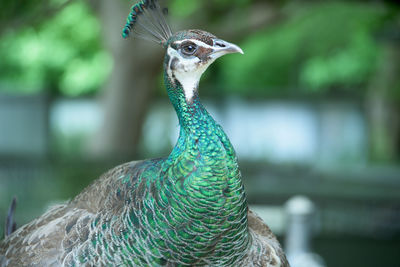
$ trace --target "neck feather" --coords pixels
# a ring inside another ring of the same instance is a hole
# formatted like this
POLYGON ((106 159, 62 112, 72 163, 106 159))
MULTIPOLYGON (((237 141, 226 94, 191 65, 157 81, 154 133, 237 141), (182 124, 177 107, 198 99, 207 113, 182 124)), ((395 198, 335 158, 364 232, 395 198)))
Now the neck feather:
POLYGON ((173 75, 165 73, 165 83, 167 88, 167 92, 171 102, 175 109, 179 120, 180 125, 184 131, 188 131, 193 130, 193 127, 197 127, 201 125, 215 125, 215 122, 210 115, 206 110, 200 101, 198 94, 198 84, 200 77, 196 80, 192 80, 188 78, 183 80, 179 79, 173 75))
POLYGON ((238 165, 235 151, 229 139, 220 125, 215 122, 215 121, 202 104, 198 95, 197 89, 191 101, 187 100, 181 84, 177 81, 172 81, 166 70, 165 75, 165 81, 167 90, 170 100, 174 107, 178 116, 179 122, 181 128, 179 138, 169 158, 171 165, 181 155, 191 150, 190 154, 194 153, 198 153, 211 156, 217 159, 217 153, 221 162, 217 161, 213 162, 218 165, 230 165, 238 173, 238 165))
MULTIPOLYGON (((178 81, 172 81, 167 72, 165 78, 169 97, 177 113, 181 129, 179 138, 176 145, 164 165, 164 169, 169 178, 165 181, 165 191, 174 196, 178 196, 179 202, 175 204, 177 209, 190 210, 190 216, 193 216, 196 225, 203 229, 210 229, 207 238, 198 241, 208 247, 212 243, 217 245, 213 248, 215 254, 207 258, 209 265, 214 266, 218 265, 235 266, 237 262, 243 258, 251 241, 247 228, 247 202, 234 150, 228 138, 222 129, 214 120, 201 103, 196 89, 192 99, 188 101, 185 96, 184 89, 178 81), (224 258, 218 257, 233 241, 236 245, 232 250, 235 257, 224 258), (223 238, 220 233, 224 233, 223 238)), ((190 233, 196 232, 189 223, 184 230, 190 233)))
MULTIPOLYGON (((194 147, 189 145, 193 142, 197 143, 199 140, 204 141, 199 144, 205 150, 209 142, 213 142, 223 146, 224 152, 230 161, 236 165, 237 161, 235 152, 227 136, 220 125, 215 122, 215 121, 202 104, 199 97, 197 87, 191 100, 186 99, 184 88, 177 79, 174 80, 166 70, 164 76, 168 95, 172 104, 176 111, 181 129, 179 138, 176 147, 171 155, 175 153, 175 150, 182 151, 192 147, 194 147)), ((194 145, 198 148, 197 144, 194 145)))

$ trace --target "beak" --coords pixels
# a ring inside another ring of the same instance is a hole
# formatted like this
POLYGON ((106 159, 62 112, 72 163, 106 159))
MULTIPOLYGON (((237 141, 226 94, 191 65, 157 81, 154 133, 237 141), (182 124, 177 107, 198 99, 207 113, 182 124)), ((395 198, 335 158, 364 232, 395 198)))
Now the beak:
POLYGON ((220 39, 214 39, 213 51, 210 54, 211 57, 215 59, 227 54, 237 53, 244 54, 243 50, 238 46, 234 44, 230 43, 220 39))

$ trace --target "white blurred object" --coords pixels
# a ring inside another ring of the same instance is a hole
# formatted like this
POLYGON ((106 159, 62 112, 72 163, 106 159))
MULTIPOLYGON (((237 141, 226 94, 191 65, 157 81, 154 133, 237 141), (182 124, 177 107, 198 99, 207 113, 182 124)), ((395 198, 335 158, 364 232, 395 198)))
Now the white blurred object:
POLYGON ((298 253, 300 254, 296 254, 288 256, 288 260, 291 266, 292 267, 326 267, 326 266, 323 260, 318 254, 312 253, 298 253))
POLYGON ((50 120, 51 125, 54 130, 66 136, 82 135, 91 136, 98 130, 101 123, 102 110, 96 102, 90 99, 60 99, 55 101, 52 106, 50 120))
POLYGON ((315 228, 316 210, 315 205, 306 196, 295 196, 288 200, 286 204, 287 222, 287 230, 285 244, 285 252, 292 267, 327 267, 323 259, 317 254, 312 252, 312 239, 315 228))

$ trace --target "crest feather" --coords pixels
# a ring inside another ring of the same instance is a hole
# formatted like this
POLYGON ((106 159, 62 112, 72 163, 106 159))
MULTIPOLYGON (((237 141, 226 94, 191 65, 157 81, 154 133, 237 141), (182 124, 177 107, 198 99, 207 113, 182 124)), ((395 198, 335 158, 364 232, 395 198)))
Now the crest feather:
POLYGON ((159 44, 163 44, 172 36, 172 32, 169 25, 166 20, 165 16, 169 11, 165 8, 163 10, 157 0, 143 0, 132 6, 131 11, 128 17, 126 25, 123 29, 122 34, 123 38, 127 38, 133 32, 137 37, 158 43, 159 44))

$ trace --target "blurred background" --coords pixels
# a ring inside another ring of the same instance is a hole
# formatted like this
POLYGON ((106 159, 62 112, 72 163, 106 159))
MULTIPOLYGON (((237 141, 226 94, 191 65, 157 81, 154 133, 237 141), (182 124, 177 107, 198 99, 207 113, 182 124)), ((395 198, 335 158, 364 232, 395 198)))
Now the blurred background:
MULTIPOLYGON (((242 47, 246 54, 224 57, 210 67, 204 76, 200 88, 201 97, 209 110, 226 131, 237 151, 250 204, 268 223, 285 245, 293 266, 367 267, 371 266, 399 266, 400 231, 400 7, 396 1, 240 0, 170 0, 169 20, 173 29, 202 28, 242 47)), ((178 135, 178 122, 163 87, 161 71, 164 51, 158 46, 139 40, 123 40, 120 34, 132 3, 122 0, 2 0, 0 12, 0 237, 3 236, 4 220, 13 195, 18 199, 16 219, 19 226, 41 214, 51 205, 72 198, 107 169, 126 161, 154 157, 167 156, 178 135)))

